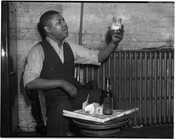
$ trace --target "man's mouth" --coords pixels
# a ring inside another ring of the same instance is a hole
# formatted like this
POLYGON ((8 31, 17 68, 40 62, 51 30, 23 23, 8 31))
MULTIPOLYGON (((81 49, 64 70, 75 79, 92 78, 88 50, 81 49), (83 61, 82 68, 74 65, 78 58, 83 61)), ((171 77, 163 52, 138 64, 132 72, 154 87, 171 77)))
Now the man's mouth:
POLYGON ((63 32, 68 32, 68 28, 63 28, 63 32))

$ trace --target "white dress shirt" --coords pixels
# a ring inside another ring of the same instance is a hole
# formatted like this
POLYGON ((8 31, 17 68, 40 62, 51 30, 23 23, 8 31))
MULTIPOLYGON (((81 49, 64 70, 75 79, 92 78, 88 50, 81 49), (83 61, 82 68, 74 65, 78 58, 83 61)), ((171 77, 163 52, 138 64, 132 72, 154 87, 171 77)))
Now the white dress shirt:
MULTIPOLYGON (((29 51, 27 59, 27 62, 25 66, 24 75, 23 80, 24 78, 24 85, 25 85, 30 82, 34 80, 35 79, 40 77, 40 74, 42 70, 44 58, 44 52, 42 46, 39 44, 37 44, 29 51)), ((75 62, 76 63, 85 64, 89 64, 100 65, 100 63, 98 61, 98 56, 99 50, 91 49, 84 47, 74 43, 68 42, 72 50, 74 56, 75 62)), ((51 45, 54 49, 60 58, 63 64, 64 62, 64 58, 63 47, 63 43, 61 47, 58 47, 58 44, 54 41, 51 39, 47 37, 46 39, 51 45)))

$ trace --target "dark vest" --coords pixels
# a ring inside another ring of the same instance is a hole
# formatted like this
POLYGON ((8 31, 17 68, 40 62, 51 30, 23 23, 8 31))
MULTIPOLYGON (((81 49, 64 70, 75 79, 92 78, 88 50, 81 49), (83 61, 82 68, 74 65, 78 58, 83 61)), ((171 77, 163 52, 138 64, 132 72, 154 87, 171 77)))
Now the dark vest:
MULTIPOLYGON (((76 85, 77 81, 74 78, 74 58, 73 53, 68 43, 66 42, 65 41, 63 45, 64 57, 64 62, 63 64, 60 58, 57 54, 54 49, 49 43, 49 42, 45 40, 41 42, 40 43, 44 51, 45 58, 43 63, 43 67, 41 73, 40 78, 47 79, 62 79, 67 81, 71 83, 76 85)), ((62 88, 57 88, 55 89, 50 89, 44 90, 45 100, 46 98, 46 103, 47 107, 50 103, 57 101, 58 98, 64 96, 70 97, 69 96, 62 88)))

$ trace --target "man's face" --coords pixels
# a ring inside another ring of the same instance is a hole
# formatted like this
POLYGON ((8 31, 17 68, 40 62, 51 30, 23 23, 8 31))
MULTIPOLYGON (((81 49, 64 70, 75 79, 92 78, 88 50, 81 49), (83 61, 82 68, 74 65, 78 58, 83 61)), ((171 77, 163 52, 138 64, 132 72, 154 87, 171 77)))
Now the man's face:
POLYGON ((51 19, 48 23, 49 35, 50 35, 56 39, 57 40, 64 40, 68 35, 68 27, 65 21, 64 22, 64 18, 59 14, 54 14, 56 15, 53 15, 51 19))

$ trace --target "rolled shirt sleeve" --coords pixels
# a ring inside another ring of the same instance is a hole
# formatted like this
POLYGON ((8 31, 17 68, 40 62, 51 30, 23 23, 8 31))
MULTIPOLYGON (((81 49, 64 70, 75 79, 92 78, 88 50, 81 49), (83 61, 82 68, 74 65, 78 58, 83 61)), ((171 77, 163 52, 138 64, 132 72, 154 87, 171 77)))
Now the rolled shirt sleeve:
POLYGON ((26 84, 32 81, 37 78, 39 78, 43 65, 44 56, 44 52, 42 46, 39 44, 36 45, 29 51, 27 59, 27 62, 25 66, 24 74, 23 78, 24 84, 25 87, 26 85, 26 84))
POLYGON ((74 54, 75 62, 75 63, 82 64, 91 64, 96 65, 100 65, 102 64, 98 62, 98 54, 100 50, 86 48, 86 47, 78 45, 78 44, 71 43, 69 42, 70 45, 74 54))

